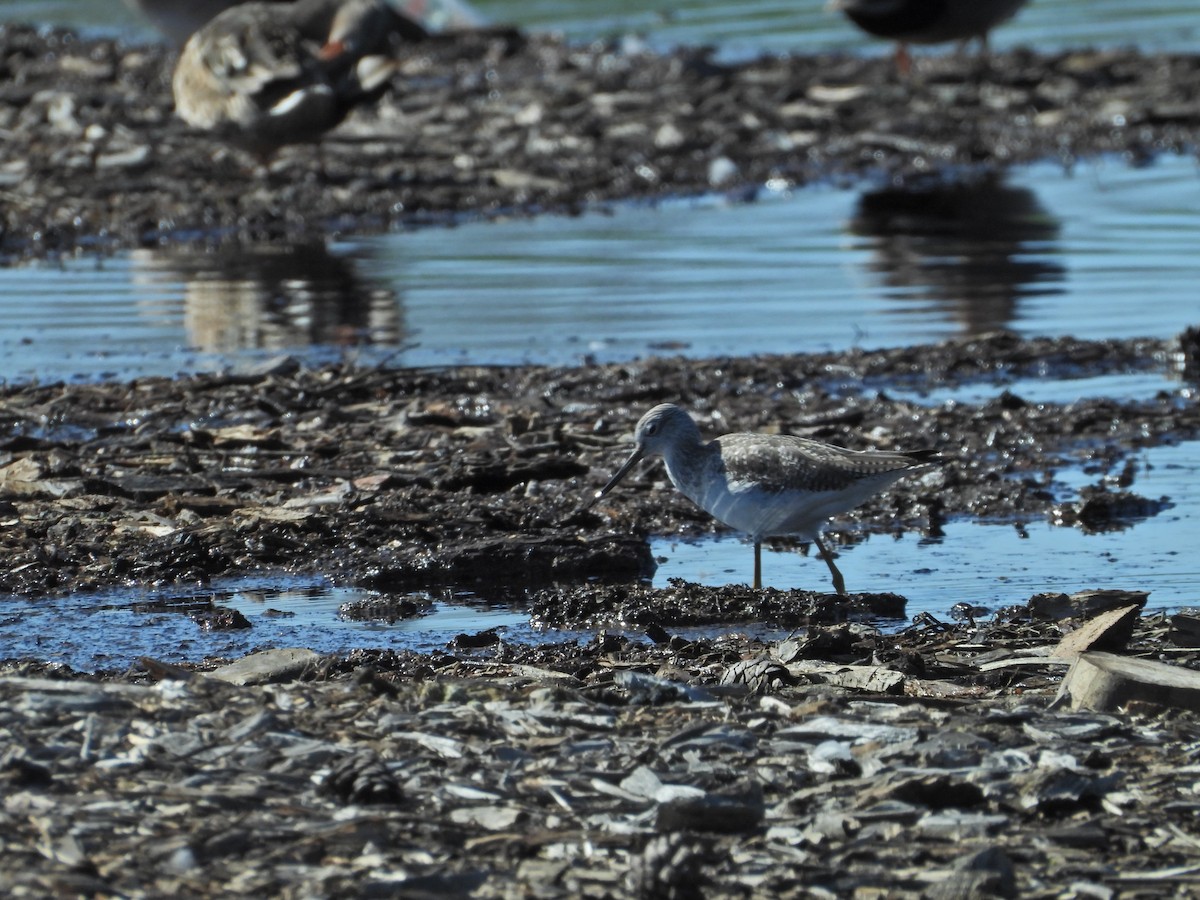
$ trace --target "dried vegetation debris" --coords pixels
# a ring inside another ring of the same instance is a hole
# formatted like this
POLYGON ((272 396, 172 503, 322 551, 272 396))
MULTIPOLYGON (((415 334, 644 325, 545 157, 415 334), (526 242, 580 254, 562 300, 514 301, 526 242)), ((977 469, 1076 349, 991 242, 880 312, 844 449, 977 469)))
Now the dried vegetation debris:
MULTIPOLYGON (((1048 651, 1070 622, 1036 626, 1026 621, 984 630, 969 624, 913 629, 896 638, 854 628, 853 645, 815 631, 774 649, 739 637, 662 645, 602 635, 572 651, 501 646, 483 654, 410 657, 379 651, 344 660, 274 659, 260 670, 275 681, 232 684, 225 669, 208 674, 153 664, 158 681, 78 679, 46 667, 9 667, 0 677, 0 726, 11 739, 0 759, 0 879, 12 897, 76 894, 192 897, 254 893, 273 896, 820 897, 882 893, 898 897, 1182 896, 1196 889, 1196 762, 1200 719, 1147 704, 1118 715, 1050 708, 1061 660, 1028 665, 1031 651, 1048 651), (899 678, 899 690, 848 680, 842 649, 873 646, 903 646, 910 658, 871 666, 899 678), (754 687, 742 676, 751 667, 775 677, 754 687)), ((1167 624, 1157 617, 1139 621, 1132 648, 1138 656, 1161 654, 1167 624)))
POLYGON ((1043 55, 1024 50, 994 55, 985 69, 951 56, 922 62, 918 78, 897 81, 891 59, 842 56, 771 56, 736 64, 718 63, 707 50, 685 48, 659 55, 622 42, 573 45, 548 35, 464 35, 420 47, 394 91, 375 109, 360 111, 326 142, 320 159, 313 148, 288 149, 269 178, 214 138, 187 130, 173 115, 168 81, 175 56, 166 48, 83 38, 70 31, 0 25, 0 127, 7 137, 0 151, 0 180, 6 189, 0 222, 0 254, 9 259, 197 239, 307 240, 333 231, 372 232, 401 224, 500 211, 576 211, 596 202, 728 190, 884 172, 895 178, 935 175, 971 167, 1121 152, 1137 161, 1163 151, 1191 152, 1200 126, 1200 56, 1078 50, 1043 55))
MULTIPOLYGON (((591 583, 630 584, 655 569, 646 534, 700 535, 721 527, 669 488, 659 467, 645 467, 604 504, 583 509, 627 450, 630 428, 647 407, 667 400, 693 408, 705 433, 783 430, 853 447, 940 448, 947 462, 929 474, 899 485, 834 523, 833 540, 851 541, 870 531, 920 530, 935 536, 948 516, 1017 523, 1040 520, 1094 529, 1119 527, 1164 508, 1171 498, 1137 498, 1139 449, 1200 435, 1200 410, 1186 390, 1121 401, 1096 397, 1058 404, 1006 393, 980 402, 921 403, 920 390, 1000 377, 1062 377, 1122 371, 1172 371, 1178 352, 1174 341, 1027 340, 998 335, 922 347, 801 356, 708 360, 656 359, 616 365, 398 370, 287 367, 258 375, 219 374, 114 384, 17 385, 0 389, 0 545, 9 563, 0 573, 0 592, 29 595, 122 584, 206 584, 214 577, 267 571, 314 572, 397 597, 435 585, 462 585, 484 595, 558 588, 584 619, 595 621, 597 592, 579 591, 591 583), (1055 480, 1063 467, 1081 468, 1096 480, 1082 493, 1055 480), (908 398, 875 391, 883 383, 907 388, 908 398)), ((685 605, 714 610, 709 622, 759 619, 762 603, 728 590, 685 605)), ((669 594, 638 595, 651 608, 669 594)))

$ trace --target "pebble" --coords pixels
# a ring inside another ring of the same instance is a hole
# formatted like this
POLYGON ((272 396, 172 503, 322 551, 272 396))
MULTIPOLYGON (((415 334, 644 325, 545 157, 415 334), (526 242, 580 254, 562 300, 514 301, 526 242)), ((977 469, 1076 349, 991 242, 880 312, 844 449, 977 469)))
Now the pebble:
MULTIPOLYGON (((902 696, 843 686, 778 685, 764 697, 749 691, 712 694, 733 658, 675 656, 669 678, 655 658, 677 652, 652 643, 624 645, 621 694, 607 666, 578 667, 574 678, 531 661, 506 663, 481 657, 427 657, 419 679, 388 672, 381 656, 368 669, 290 652, 257 654, 218 670, 154 666, 157 683, 0 673, 0 729, 9 739, 0 761, 0 878, 15 898, 84 892, 131 896, 226 895, 251 891, 272 896, 442 894, 477 897, 644 897, 650 891, 733 898, 747 895, 949 897, 1113 895, 1146 876, 1156 891, 1187 892, 1193 870, 1176 862, 1192 852, 1193 779, 1185 779, 1200 732, 1194 716, 1174 710, 1118 715, 1053 710, 1054 678, 1019 693, 1000 685, 966 703, 947 703, 910 682, 902 696), (229 675, 241 671, 273 679, 266 684, 229 675), (805 893, 793 892, 801 870, 805 893)), ((975 634, 952 677, 967 682, 982 676, 972 661, 996 650, 975 634)), ((1141 648, 1169 625, 1143 618, 1131 639, 1141 648)), ((963 622, 952 640, 965 647, 974 625, 963 622)), ((1052 647, 1057 630, 1045 625, 1039 645, 1052 647)), ((741 639, 740 655, 753 659, 755 646, 741 639)))
POLYGON ((0 55, 13 70, 0 105, 0 178, 21 171, 22 202, 0 208, 0 258, 11 260, 84 250, 93 254, 169 242, 322 240, 330 235, 379 232, 410 223, 455 222, 465 215, 579 210, 624 201, 754 189, 769 182, 780 190, 827 179, 901 182, 1035 161, 1191 152, 1200 139, 1200 69, 1191 55, 1142 53, 1136 50, 991 53, 982 77, 972 60, 948 53, 921 61, 919 77, 899 80, 887 55, 774 55, 733 63, 717 62, 711 49, 684 47, 656 53, 652 41, 627 37, 575 46, 554 34, 465 33, 430 46, 410 65, 410 79, 369 109, 358 110, 323 142, 320 159, 312 146, 287 148, 267 174, 214 136, 189 131, 173 114, 169 85, 175 55, 166 47, 131 48, 116 40, 79 35, 66 30, 9 24, 0 28, 0 55), (98 173, 110 181, 112 191, 93 190, 98 173), (22 169, 26 159, 54 162, 22 169))

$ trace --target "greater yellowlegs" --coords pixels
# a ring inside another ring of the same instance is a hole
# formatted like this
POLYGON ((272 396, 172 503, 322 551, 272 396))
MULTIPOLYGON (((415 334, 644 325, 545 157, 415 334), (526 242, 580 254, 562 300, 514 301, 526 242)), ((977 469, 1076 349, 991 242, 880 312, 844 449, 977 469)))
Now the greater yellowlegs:
POLYGON ((965 43, 977 38, 986 50, 988 34, 993 28, 1014 16, 1027 0, 832 0, 831 7, 842 12, 858 27, 869 34, 897 42, 896 65, 903 72, 910 66, 907 44, 932 44, 954 41, 965 43))
POLYGON ((597 500, 608 494, 642 457, 663 456, 671 483, 697 505, 728 526, 748 534, 754 542, 754 588, 761 589, 761 542, 768 537, 790 535, 814 543, 830 569, 836 593, 846 594, 844 580, 818 534, 828 518, 855 507, 936 456, 934 451, 897 452, 872 450, 856 451, 797 436, 731 433, 705 443, 692 417, 680 406, 668 403, 655 406, 640 419, 634 432, 635 450, 612 478, 596 495, 597 500))
POLYGON ((353 107, 383 92, 398 64, 394 50, 399 42, 427 37, 423 27, 392 9, 384 0, 300 0, 292 4, 257 2, 239 4, 225 10, 192 35, 185 44, 172 79, 177 112, 190 125, 212 131, 266 161, 281 145, 313 141, 341 122, 353 107))

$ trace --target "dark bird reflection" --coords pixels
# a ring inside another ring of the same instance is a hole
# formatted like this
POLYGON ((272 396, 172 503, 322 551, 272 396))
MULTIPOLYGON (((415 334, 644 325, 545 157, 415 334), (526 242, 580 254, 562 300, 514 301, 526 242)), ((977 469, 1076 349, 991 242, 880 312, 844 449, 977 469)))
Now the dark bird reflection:
POLYGON ((862 194, 850 226, 852 233, 868 238, 874 254, 868 268, 882 275, 885 284, 898 289, 907 304, 914 298, 926 299, 929 304, 912 304, 908 311, 928 313, 930 307, 944 311, 967 334, 977 334, 1008 327, 1019 318, 1018 305, 1023 298, 1059 294, 1066 269, 1052 257, 1061 226, 1041 205, 1032 190, 1007 186, 998 176, 965 182, 910 189, 890 188, 862 194))
POLYGON ((185 326, 190 345, 204 351, 222 353, 251 349, 277 350, 322 345, 342 347, 364 345, 399 346, 405 332, 400 298, 389 284, 360 275, 355 257, 331 253, 323 243, 308 244, 223 247, 215 250, 162 249, 137 251, 133 258, 135 281, 145 284, 183 282, 185 326))

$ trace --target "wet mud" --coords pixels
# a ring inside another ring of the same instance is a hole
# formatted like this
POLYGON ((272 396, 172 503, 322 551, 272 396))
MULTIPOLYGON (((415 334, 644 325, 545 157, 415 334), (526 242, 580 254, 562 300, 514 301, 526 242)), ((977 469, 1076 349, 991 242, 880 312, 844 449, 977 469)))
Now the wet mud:
MULTIPOLYGON (((890 489, 833 522, 827 534, 834 548, 872 532, 937 534, 950 518, 1012 523, 1039 521, 1093 530, 1117 529, 1169 507, 1170 498, 1138 494, 1139 450, 1200 435, 1200 409, 1186 390, 1135 400, 1087 398, 1065 403, 1034 402, 1006 389, 981 402, 924 403, 888 395, 972 383, 1154 371, 1177 377, 1192 366, 1187 341, 1034 339, 998 334, 928 346, 812 355, 698 360, 658 358, 618 365, 483 367, 384 370, 338 366, 307 369, 286 358, 252 372, 113 383, 9 386, 0 390, 0 546, 8 563, 0 572, 0 592, 30 597, 116 585, 203 585, 216 578, 268 572, 322 575, 393 596, 449 584, 498 601, 550 591, 543 616, 557 625, 598 625, 605 607, 644 624, 651 609, 665 626, 682 624, 707 604, 696 596, 628 608, 624 594, 593 591, 595 585, 635 585, 654 574, 649 535, 705 535, 723 527, 673 490, 659 464, 640 466, 613 494, 593 506, 593 497, 628 453, 632 426, 647 408, 665 400, 687 405, 709 436, 730 431, 789 432, 847 446, 939 450, 945 462, 890 489), (1083 470, 1091 483, 1067 488, 1056 473, 1083 470)), ((764 600, 743 590, 713 599, 704 622, 761 620, 764 600)), ((810 589, 827 594, 826 573, 814 564, 810 589)))
POLYGON ((632 41, 574 46, 552 36, 502 33, 445 38, 414 49, 403 76, 376 107, 359 111, 321 146, 286 149, 268 171, 208 135, 189 130, 174 116, 168 81, 175 56, 165 48, 81 38, 70 31, 0 24, 0 188, 0 256, 5 260, 176 243, 314 239, 479 216, 578 211, 606 203, 720 191, 749 199, 768 181, 776 188, 822 180, 875 178, 898 185, 1031 161, 1119 154, 1135 164, 1163 152, 1194 152, 1200 120, 1200 56, 1142 54, 1135 50, 1011 51, 984 62, 951 54, 922 61, 913 77, 899 78, 889 58, 862 59, 845 55, 768 57, 737 64, 719 64, 707 49, 683 48, 660 56, 632 41))

